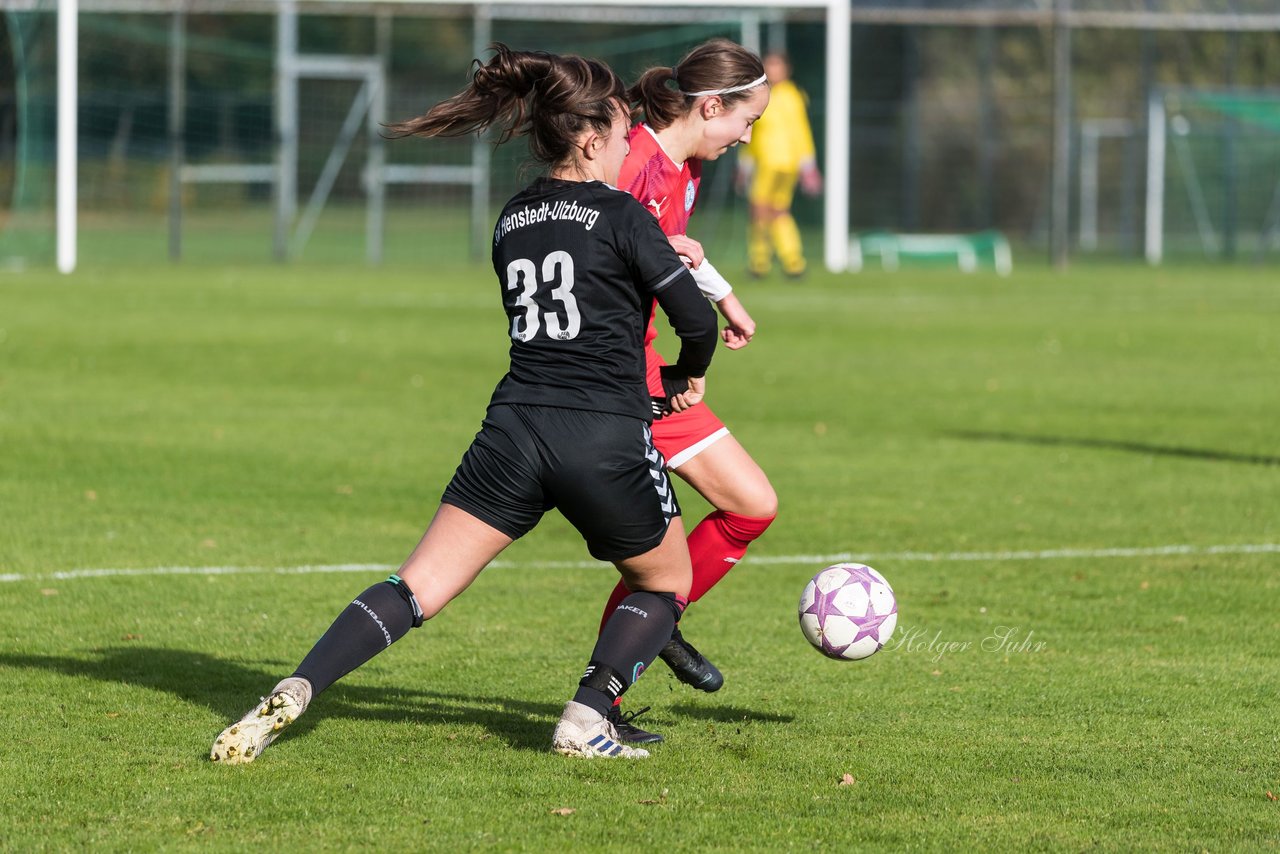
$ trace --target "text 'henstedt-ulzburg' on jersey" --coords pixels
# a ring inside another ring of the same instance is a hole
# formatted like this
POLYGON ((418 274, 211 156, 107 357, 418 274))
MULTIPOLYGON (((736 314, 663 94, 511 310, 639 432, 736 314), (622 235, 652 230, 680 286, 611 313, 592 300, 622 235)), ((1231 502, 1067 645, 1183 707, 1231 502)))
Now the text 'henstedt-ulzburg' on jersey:
POLYGON ((521 209, 501 218, 495 228, 495 246, 508 233, 514 229, 551 220, 574 221, 583 223, 585 230, 590 231, 596 222, 600 212, 596 209, 579 205, 576 201, 558 201, 553 204, 545 201, 539 205, 521 209))

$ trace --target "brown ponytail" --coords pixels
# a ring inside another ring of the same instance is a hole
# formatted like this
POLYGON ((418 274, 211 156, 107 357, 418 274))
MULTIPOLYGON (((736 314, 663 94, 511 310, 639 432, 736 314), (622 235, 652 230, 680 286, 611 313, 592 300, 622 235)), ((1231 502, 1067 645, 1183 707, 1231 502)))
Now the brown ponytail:
POLYGON ((390 136, 452 137, 480 133, 491 127, 500 129, 498 145, 518 135, 528 135, 531 154, 537 161, 551 166, 570 159, 576 139, 587 129, 608 134, 620 103, 626 104, 626 86, 613 70, 599 61, 538 51, 514 51, 499 42, 490 46, 497 53, 486 65, 475 59, 472 80, 464 90, 428 110, 424 115, 386 126, 390 136))
MULTIPOLYGON (((657 67, 646 70, 628 92, 629 101, 644 113, 645 121, 656 130, 662 130, 692 111, 698 98, 689 94, 746 85, 764 76, 763 66, 759 57, 740 45, 726 39, 713 39, 695 48, 674 67, 657 67)), ((720 95, 726 108, 751 96, 754 88, 720 95)))

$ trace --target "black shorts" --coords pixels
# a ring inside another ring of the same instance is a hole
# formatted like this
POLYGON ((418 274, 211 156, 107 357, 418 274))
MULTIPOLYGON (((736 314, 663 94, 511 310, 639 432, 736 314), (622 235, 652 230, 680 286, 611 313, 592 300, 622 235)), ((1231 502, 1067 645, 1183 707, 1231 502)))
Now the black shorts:
POLYGON ((672 518, 681 514, 663 460, 654 446, 649 426, 642 420, 631 416, 535 405, 505 404, 491 406, 480 430, 445 490, 442 501, 464 510, 514 539, 533 529, 546 511, 556 507, 584 538, 592 557, 613 562, 645 553, 661 543, 672 518))

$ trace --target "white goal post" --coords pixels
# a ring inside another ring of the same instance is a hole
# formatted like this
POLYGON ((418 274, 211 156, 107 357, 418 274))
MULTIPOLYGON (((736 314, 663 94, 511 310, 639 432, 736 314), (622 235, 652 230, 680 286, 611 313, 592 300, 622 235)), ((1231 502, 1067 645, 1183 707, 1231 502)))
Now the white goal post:
POLYGON ((57 15, 58 42, 57 51, 57 96, 56 215, 56 253, 58 270, 65 275, 73 272, 77 264, 77 229, 78 53, 78 0, 59 0, 57 15))
MULTIPOLYGON (((848 220, 849 137, 852 3, 848 0, 697 0, 635 0, 626 4, 629 11, 648 9, 706 15, 709 8, 725 15, 749 16, 768 10, 804 9, 826 11, 826 107, 824 222, 824 258, 826 269, 839 273, 849 267, 848 220)), ((78 16, 81 6, 97 11, 138 11, 178 13, 193 10, 188 0, 57 0, 59 24, 59 79, 57 251, 60 271, 70 273, 76 266, 76 92, 78 16)), ((226 8, 250 8, 260 12, 286 15, 291 12, 336 11, 354 14, 366 8, 370 15, 398 7, 469 7, 482 16, 496 19, 508 16, 518 18, 564 10, 588 15, 609 5, 598 0, 556 0, 552 3, 486 3, 475 0, 224 0, 226 8)), ((413 180, 423 176, 392 173, 391 180, 413 180)), ((227 176, 190 173, 188 177, 223 178, 227 176)), ((211 12, 219 3, 209 3, 205 8, 211 12)), ((293 188, 277 187, 279 193, 293 188)))

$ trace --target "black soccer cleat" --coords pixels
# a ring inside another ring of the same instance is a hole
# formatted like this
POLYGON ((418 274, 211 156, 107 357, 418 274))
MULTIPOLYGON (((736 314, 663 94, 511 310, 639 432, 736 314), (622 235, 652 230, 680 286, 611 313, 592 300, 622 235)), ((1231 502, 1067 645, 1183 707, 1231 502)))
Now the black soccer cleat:
POLYGON ((664 737, 660 734, 644 730, 633 724, 634 719, 650 710, 648 706, 633 712, 622 712, 621 707, 616 705, 609 710, 606 717, 616 730, 619 740, 635 744, 645 744, 658 743, 664 741, 664 737))
POLYGON ((724 678, 718 669, 684 639, 678 628, 659 654, 660 658, 668 665, 680 681, 697 689, 708 693, 717 691, 723 686, 724 678))

